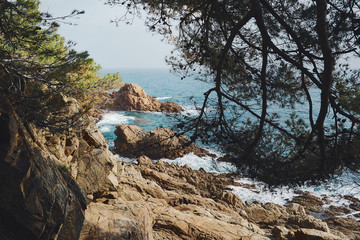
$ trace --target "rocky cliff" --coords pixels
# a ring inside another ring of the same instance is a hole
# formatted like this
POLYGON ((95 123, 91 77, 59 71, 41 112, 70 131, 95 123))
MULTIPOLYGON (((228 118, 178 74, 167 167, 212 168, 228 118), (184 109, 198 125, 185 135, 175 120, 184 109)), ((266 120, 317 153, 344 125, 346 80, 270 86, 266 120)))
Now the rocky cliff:
MULTIPOLYGON (((306 195, 285 206, 252 202, 243 202, 240 198, 229 191, 228 186, 237 185, 232 175, 207 173, 203 170, 194 170, 187 166, 179 166, 161 161, 154 163, 146 156, 141 156, 136 164, 121 162, 109 150, 104 138, 97 128, 94 120, 86 115, 79 115, 78 126, 69 126, 62 131, 53 132, 46 128, 38 128, 31 124, 22 120, 4 96, 0 97, 0 239, 80 239, 84 240, 111 239, 271 239, 360 239, 360 224, 352 219, 338 218, 330 214, 325 222, 308 214, 316 210, 321 200, 306 195)), ((61 104, 64 112, 76 114, 79 110, 76 100, 62 96, 61 104)))
MULTIPOLYGON (((115 190, 118 184, 114 171, 116 167, 116 159, 109 150, 102 135, 98 130, 94 120, 82 114, 75 127, 69 123, 66 127, 62 126, 55 132, 47 128, 38 128, 33 124, 21 118, 13 106, 8 100, 6 95, 0 95, 0 102, 0 225, 0 239, 77 239, 82 228, 87 201, 86 195, 104 191, 115 190)), ((76 100, 59 95, 60 100, 57 106, 64 114, 71 115, 79 113, 79 107, 76 100)))
POLYGON ((0 95, 0 102, 0 182, 0 239, 75 239, 79 236, 84 217, 84 211, 86 208, 86 200, 84 192, 64 169, 59 166, 58 159, 43 145, 38 140, 34 126, 25 122, 17 115, 12 106, 7 100, 6 96, 0 95))

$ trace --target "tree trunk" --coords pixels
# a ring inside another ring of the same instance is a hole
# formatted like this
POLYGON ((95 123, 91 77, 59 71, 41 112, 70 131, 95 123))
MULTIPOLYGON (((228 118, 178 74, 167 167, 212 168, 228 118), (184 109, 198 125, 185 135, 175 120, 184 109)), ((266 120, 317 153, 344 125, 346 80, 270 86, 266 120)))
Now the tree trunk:
POLYGON ((318 39, 319 43, 323 56, 324 67, 323 72, 321 79, 322 86, 321 89, 321 102, 320 111, 316 123, 316 128, 317 132, 321 158, 320 166, 320 170, 324 174, 328 173, 329 167, 329 160, 327 159, 326 152, 325 139, 324 124, 326 116, 328 113, 330 91, 333 81, 333 74, 334 60, 329 40, 327 29, 327 23, 326 19, 327 13, 327 5, 326 0, 317 0, 317 21, 316 30, 318 35, 318 39))

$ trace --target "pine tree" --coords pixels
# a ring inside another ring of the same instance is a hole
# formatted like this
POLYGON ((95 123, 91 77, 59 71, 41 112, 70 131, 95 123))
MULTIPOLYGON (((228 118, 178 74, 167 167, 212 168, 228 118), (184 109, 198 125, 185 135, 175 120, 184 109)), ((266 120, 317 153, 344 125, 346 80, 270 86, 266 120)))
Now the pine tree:
MULTIPOLYGON (((108 75, 104 79, 100 75, 100 67, 89 56, 87 52, 77 52, 72 49, 73 44, 71 41, 66 43, 64 38, 57 33, 59 25, 58 20, 64 21, 85 12, 74 10, 67 16, 59 17, 53 17, 48 13, 42 13, 38 10, 40 1, 36 0, 20 0, 14 1, 0 0, 0 91, 9 98, 23 118, 42 126, 56 129, 61 123, 68 124, 67 119, 59 118, 61 114, 58 110, 59 99, 64 95, 78 98, 84 111, 93 101, 92 96, 99 92, 114 88, 119 87, 121 82, 119 74, 108 75)), ((75 116, 67 116, 71 118, 76 121, 75 116)))
POLYGON ((167 39, 175 44, 178 52, 168 59, 174 69, 185 76, 194 73, 201 80, 212 83, 213 87, 204 94, 204 100, 199 116, 186 124, 194 133, 193 139, 200 138, 204 141, 220 142, 229 158, 244 172, 272 183, 299 181, 326 177, 340 169, 344 165, 356 169, 360 168, 359 124, 360 120, 359 101, 359 67, 349 64, 348 61, 358 61, 360 42, 360 4, 354 0, 339 1, 257 0, 238 1, 202 0, 191 1, 185 0, 166 1, 162 0, 108 0, 107 3, 113 5, 121 4, 127 7, 129 14, 139 14, 144 11, 148 12, 146 23, 150 29, 164 35, 167 39), (304 107, 308 117, 299 116, 299 109, 304 107), (206 111, 207 107, 216 108, 210 113, 206 111))

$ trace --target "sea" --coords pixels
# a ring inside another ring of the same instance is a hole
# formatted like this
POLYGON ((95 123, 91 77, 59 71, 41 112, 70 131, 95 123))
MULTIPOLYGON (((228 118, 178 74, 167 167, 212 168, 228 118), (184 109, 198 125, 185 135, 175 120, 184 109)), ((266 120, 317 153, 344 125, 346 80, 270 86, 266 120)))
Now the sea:
MULTIPOLYGON (((272 202, 277 204, 284 205, 298 195, 299 191, 308 192, 313 195, 321 198, 327 196, 328 201, 326 203, 325 208, 331 205, 348 207, 351 203, 343 197, 346 196, 352 196, 360 199, 360 176, 350 171, 345 170, 342 174, 319 185, 315 185, 305 184, 301 186, 293 187, 287 187, 269 188, 265 183, 257 181, 253 179, 239 177, 238 181, 241 186, 229 186, 233 193, 237 194, 243 201, 256 201, 264 203, 272 202), (242 186, 252 185, 256 187, 250 189, 242 186)), ((194 77, 189 77, 184 79, 167 69, 103 69, 102 74, 118 72, 122 78, 124 83, 135 83, 141 86, 148 95, 155 97, 161 101, 170 101, 175 102, 182 106, 185 110, 182 114, 185 116, 195 116, 199 113, 199 109, 204 98, 204 93, 213 86, 208 83, 198 80, 194 77)), ((114 149, 114 141, 116 137, 114 133, 117 124, 129 124, 141 126, 145 131, 149 131, 158 127, 166 127, 173 128, 178 122, 177 118, 175 114, 171 114, 137 111, 112 111, 104 114, 102 119, 97 124, 100 130, 104 136, 110 149, 114 149)), ((164 159, 162 160, 180 165, 187 165, 196 170, 203 168, 205 171, 217 173, 231 173, 236 172, 236 167, 230 163, 224 162, 218 162, 215 158, 207 157, 198 157, 191 153, 183 157, 174 160, 164 159)), ((224 155, 216 147, 208 145, 204 147, 218 156, 224 155)), ((355 211, 347 215, 341 217, 351 217, 360 221, 360 218, 357 218, 353 215, 359 215, 360 211, 355 211)), ((125 158, 117 155, 120 161, 136 162, 136 159, 125 158)), ((307 114, 307 110, 299 109, 299 114, 307 114)), ((281 114, 288 114, 285 111, 281 114)))

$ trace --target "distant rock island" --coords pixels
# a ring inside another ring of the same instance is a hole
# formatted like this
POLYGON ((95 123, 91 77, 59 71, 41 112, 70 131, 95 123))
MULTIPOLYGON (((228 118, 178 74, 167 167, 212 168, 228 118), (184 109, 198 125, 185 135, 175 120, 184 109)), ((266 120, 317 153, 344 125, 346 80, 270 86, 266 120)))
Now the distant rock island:
POLYGON ((165 103, 161 102, 154 97, 148 96, 142 88, 137 84, 128 83, 121 87, 119 91, 112 94, 113 101, 106 106, 111 110, 123 110, 130 111, 134 110, 141 111, 161 112, 174 113, 178 113, 184 110, 181 106, 176 103, 169 101, 163 102, 165 103))

